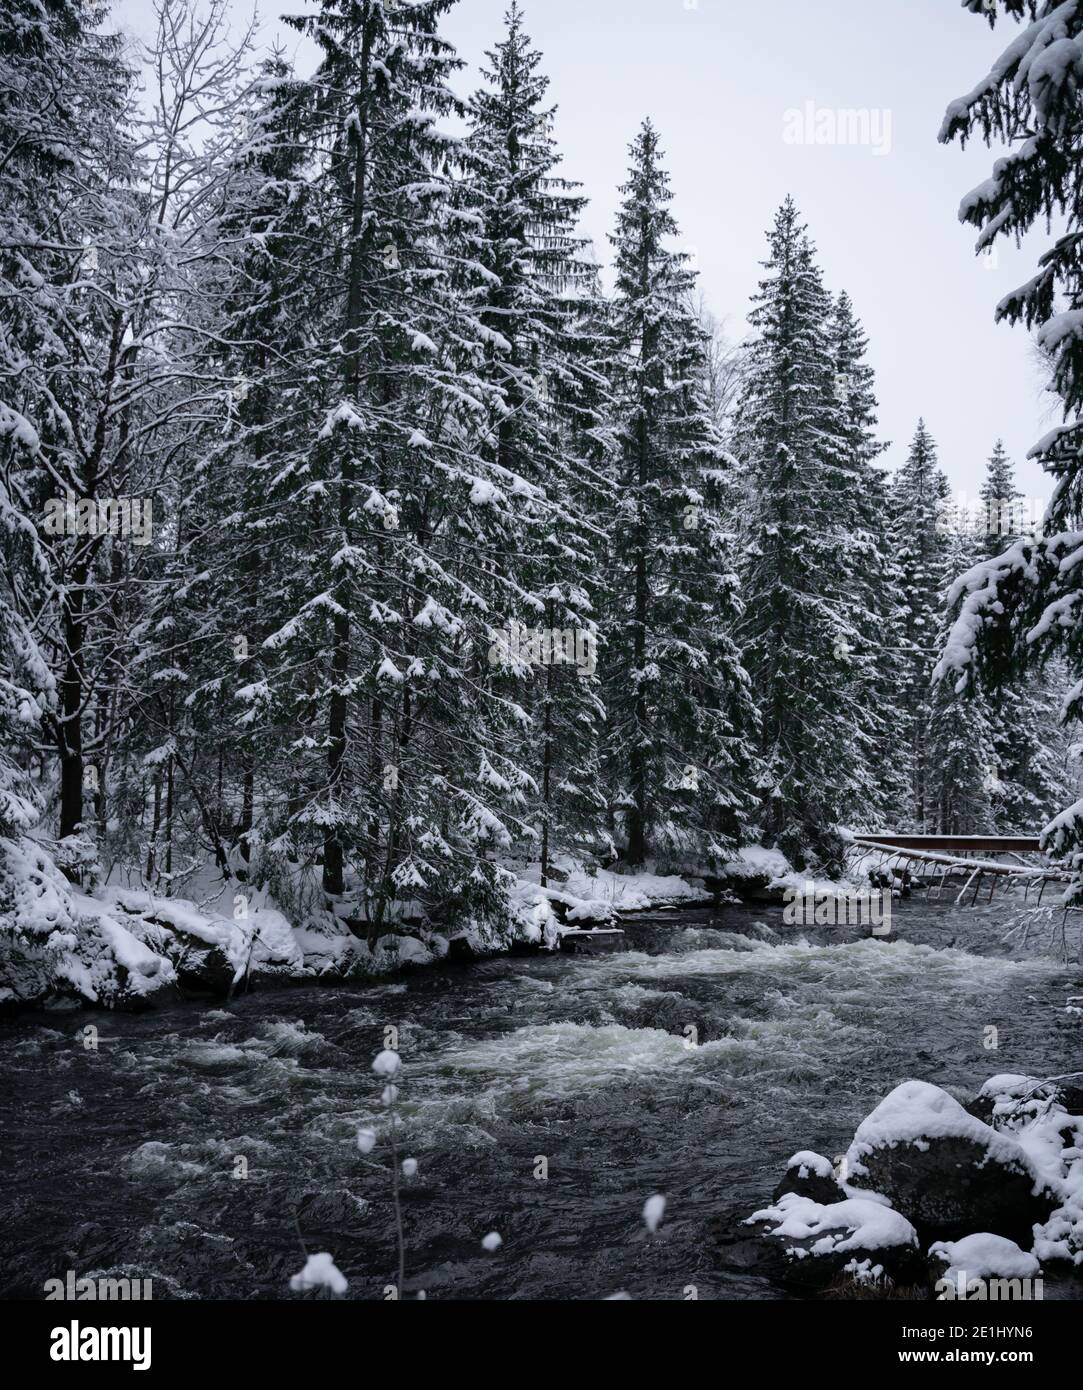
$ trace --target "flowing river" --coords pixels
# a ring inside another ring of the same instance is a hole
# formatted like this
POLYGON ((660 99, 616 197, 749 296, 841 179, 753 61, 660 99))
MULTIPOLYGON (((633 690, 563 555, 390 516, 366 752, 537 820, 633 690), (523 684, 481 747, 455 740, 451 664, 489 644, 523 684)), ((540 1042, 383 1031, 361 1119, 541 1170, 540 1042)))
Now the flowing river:
POLYGON ((857 1124, 896 1083, 913 1076, 945 1087, 965 1101, 996 1072, 1060 1073, 1083 1066, 1083 1020, 1065 1012, 1066 996, 1083 992, 1083 970, 1045 958, 1011 959, 1000 940, 1015 909, 1003 902, 972 908, 914 900, 895 903, 898 942, 862 939, 856 929, 788 928, 774 905, 655 912, 625 922, 629 951, 610 955, 505 957, 469 967, 428 970, 382 986, 294 988, 251 993, 225 1008, 191 1004, 136 1016, 74 1010, 5 1020, 0 1027, 4 1154, 2 1294, 41 1298, 45 1280, 66 1274, 153 1278, 155 1298, 282 1298, 307 1251, 329 1251, 349 1282, 348 1298, 382 1299, 397 1270, 387 1117, 371 1062, 393 1028, 401 1058, 397 1153, 419 1165, 401 1184, 407 1297, 452 1298, 689 1298, 773 1298, 780 1292, 761 1278, 726 1267, 706 1230, 712 1216, 745 1216, 764 1204, 795 1149, 841 1154, 857 1124), (641 1220, 646 1198, 665 1194, 666 1218, 653 1236, 641 1220), (359 1125, 378 1130, 377 1146, 365 1157, 355 1142, 359 1125), (85 1046, 87 1025, 99 1030, 97 1050, 85 1046), (495 1252, 481 1246, 490 1231, 503 1237, 495 1252))

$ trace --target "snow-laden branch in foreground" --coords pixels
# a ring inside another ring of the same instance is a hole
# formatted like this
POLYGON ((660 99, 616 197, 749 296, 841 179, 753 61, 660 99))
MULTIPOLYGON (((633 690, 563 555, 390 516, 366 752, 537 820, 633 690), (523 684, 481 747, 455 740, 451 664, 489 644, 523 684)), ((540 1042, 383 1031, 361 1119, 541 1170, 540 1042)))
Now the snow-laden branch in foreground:
MULTIPOLYGON (((1083 607, 1083 579, 1079 576, 1083 555, 1083 532, 1072 531, 1017 541, 999 555, 974 565, 957 579, 948 592, 948 607, 958 611, 933 674, 933 684, 955 678, 954 690, 960 694, 967 688, 976 669, 985 668, 992 650, 1010 659, 1017 668, 1046 641, 1063 640, 1075 632, 1083 607)), ((1073 690, 1066 713, 1071 714, 1080 694, 1073 690)))

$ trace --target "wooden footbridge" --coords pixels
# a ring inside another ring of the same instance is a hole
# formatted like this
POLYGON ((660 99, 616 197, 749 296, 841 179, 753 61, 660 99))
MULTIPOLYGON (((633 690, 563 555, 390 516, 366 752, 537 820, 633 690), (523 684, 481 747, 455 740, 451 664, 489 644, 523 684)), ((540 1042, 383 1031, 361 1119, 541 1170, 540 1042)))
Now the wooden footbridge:
POLYGON ((1048 883, 1070 883, 1071 875, 1066 869, 1050 866, 1037 837, 984 835, 970 836, 900 835, 872 833, 855 835, 845 855, 848 865, 868 856, 878 856, 869 875, 899 876, 907 886, 915 875, 930 879, 939 875, 939 881, 929 893, 939 898, 949 879, 963 877, 964 881, 956 900, 961 902, 973 883, 974 889, 971 903, 975 903, 986 879, 989 887, 988 900, 992 900, 997 884, 1023 886, 1025 902, 1035 888, 1039 905, 1048 883))

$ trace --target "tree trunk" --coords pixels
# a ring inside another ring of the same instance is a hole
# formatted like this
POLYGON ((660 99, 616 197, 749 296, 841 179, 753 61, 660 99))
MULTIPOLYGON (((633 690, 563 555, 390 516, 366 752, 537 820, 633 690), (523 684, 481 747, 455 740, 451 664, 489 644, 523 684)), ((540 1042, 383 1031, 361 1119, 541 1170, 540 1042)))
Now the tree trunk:
POLYGON ((65 594, 63 603, 62 628, 66 656, 60 691, 61 716, 60 729, 61 783, 60 790, 60 838, 76 834, 82 823, 84 769, 82 747, 81 707, 83 691, 83 592, 77 576, 73 574, 73 582, 65 594))
MULTIPOLYGON (((543 731, 541 858, 540 873, 540 884, 543 888, 548 886, 551 809, 551 780, 553 761, 552 716, 554 672, 552 657, 546 668, 545 683, 543 731)), ((551 600, 547 605, 547 620, 551 635, 553 628, 553 612, 551 600)))
MULTIPOLYGON (((340 896, 344 891, 344 848, 342 842, 342 826, 339 822, 347 746, 348 700, 346 694, 352 626, 350 614, 350 575, 344 566, 336 597, 339 609, 334 618, 331 670, 333 687, 329 707, 328 783, 330 800, 335 807, 335 821, 327 826, 324 841, 323 888, 329 895, 340 896)), ((365 23, 357 97, 358 122, 350 128, 349 141, 353 156, 349 272, 345 326, 344 381, 347 394, 358 397, 361 379, 361 360, 358 333, 362 319, 363 254, 362 237, 365 228, 368 124, 367 101, 371 43, 371 24, 365 23)), ((355 472, 350 449, 345 450, 339 478, 339 525, 344 545, 349 541, 355 472)))

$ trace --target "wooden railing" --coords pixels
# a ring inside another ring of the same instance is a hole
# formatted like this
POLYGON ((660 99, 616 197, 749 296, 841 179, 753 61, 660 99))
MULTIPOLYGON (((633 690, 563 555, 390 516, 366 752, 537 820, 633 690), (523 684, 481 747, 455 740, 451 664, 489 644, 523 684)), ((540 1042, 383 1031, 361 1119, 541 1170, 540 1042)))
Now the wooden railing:
POLYGON ((997 878, 1012 878, 1022 882, 1027 900, 1031 887, 1037 886, 1039 905, 1048 882, 1069 883, 1072 876, 1067 870, 1044 865, 1010 864, 972 857, 981 854, 1043 854, 1038 837, 994 836, 948 836, 870 834, 855 836, 846 858, 879 853, 877 871, 897 863, 906 883, 910 880, 910 864, 942 870, 935 894, 939 898, 947 880, 954 875, 966 875, 966 881, 957 898, 960 902, 973 881, 974 893, 971 902, 976 902, 983 878, 989 876, 989 897, 991 901, 997 878))

